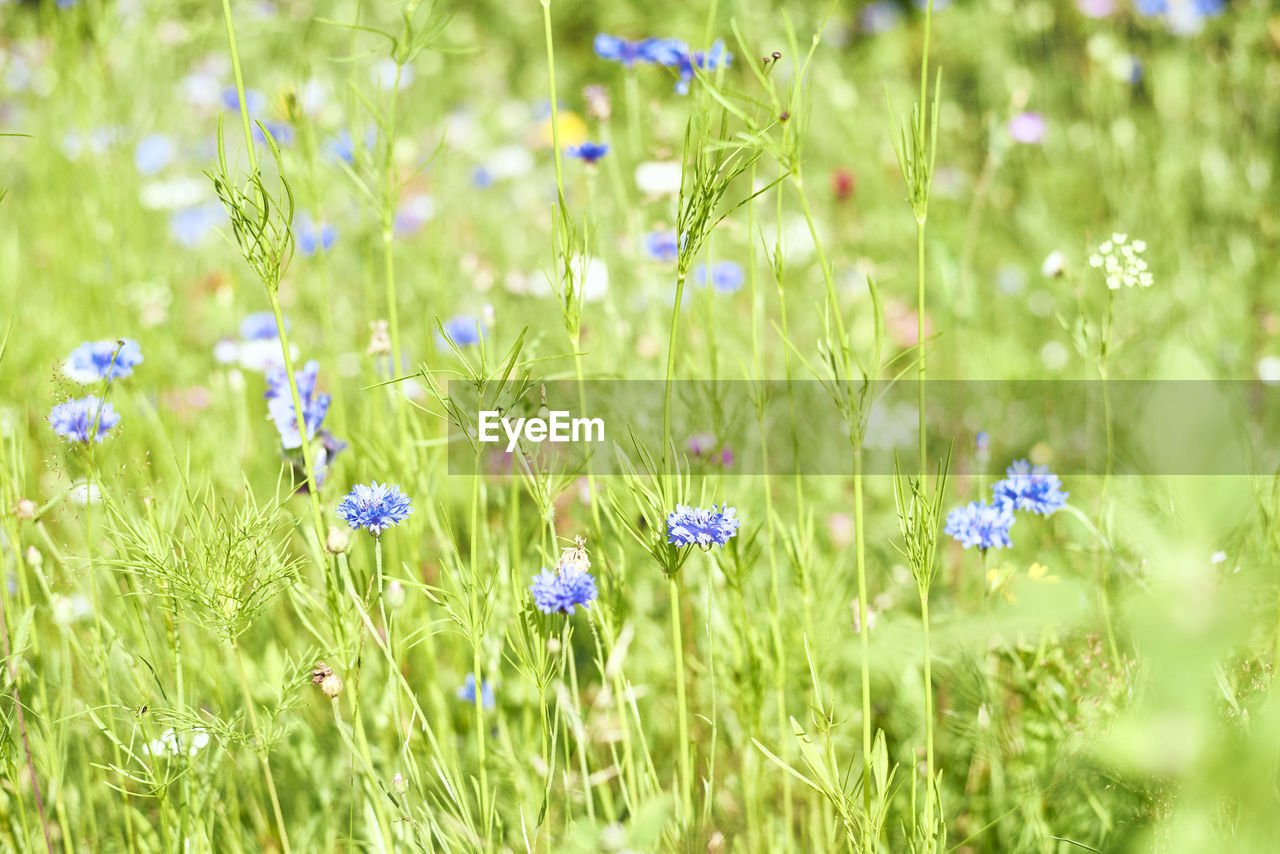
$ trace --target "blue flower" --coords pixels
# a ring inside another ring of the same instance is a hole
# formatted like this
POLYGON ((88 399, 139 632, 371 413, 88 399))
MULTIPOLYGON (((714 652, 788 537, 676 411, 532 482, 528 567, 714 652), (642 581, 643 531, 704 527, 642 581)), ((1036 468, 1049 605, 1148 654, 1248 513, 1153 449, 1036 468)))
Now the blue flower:
POLYGON ((736 518, 736 509, 731 507, 721 508, 715 505, 710 509, 678 505, 675 511, 667 516, 667 534, 669 543, 678 547, 683 547, 695 544, 708 551, 713 544, 723 546, 737 534, 741 519, 736 518))
POLYGON ((253 128, 253 137, 257 142, 266 143, 268 134, 276 145, 286 147, 292 145, 295 135, 294 129, 290 124, 279 122, 264 122, 260 125, 255 124, 253 128))
MULTIPOLYGON (((248 341, 263 340, 274 340, 278 338, 279 332, 273 312, 265 311, 248 314, 242 321, 239 327, 240 337, 248 341)), ((284 325, 286 333, 291 329, 286 318, 284 325)))
MULTIPOLYGON (((466 678, 465 684, 457 689, 456 696, 460 699, 474 706, 476 698, 476 678, 474 673, 469 673, 466 678)), ((492 686, 488 683, 481 680, 480 687, 481 704, 484 709, 489 710, 495 707, 495 699, 492 686)))
POLYGON ((304 256, 312 256, 318 252, 327 252, 337 240, 337 231, 333 226, 327 223, 315 223, 309 215, 304 213, 299 215, 293 227, 296 246, 304 256))
POLYGON ((54 406, 48 417, 54 431, 60 436, 71 441, 87 443, 92 433, 93 442, 101 442, 105 436, 119 422, 120 417, 109 402, 101 403, 97 396, 90 395, 83 398, 73 400, 54 406), (97 421, 96 432, 94 428, 95 417, 97 421))
POLYGON ((982 430, 975 435, 975 454, 978 456, 985 456, 989 454, 990 448, 990 437, 988 431, 982 430))
POLYGON ((1171 3, 1167 0, 1135 0, 1135 8, 1139 15, 1146 17, 1164 16, 1167 30, 1179 35, 1189 35, 1198 32, 1203 26, 1204 19, 1221 15, 1225 11, 1226 5, 1225 0, 1188 0, 1184 2, 1171 3))
POLYGON ((686 52, 677 65, 680 77, 675 87, 677 92, 682 95, 687 94, 689 90, 689 82, 695 78, 695 69, 705 72, 712 72, 722 67, 726 67, 732 62, 732 54, 725 50, 723 40, 717 40, 708 51, 691 53, 686 52))
POLYGON ((588 164, 593 164, 600 160, 609 150, 609 144, 585 142, 580 145, 568 147, 565 152, 568 156, 579 159, 588 164))
MULTIPOLYGON (((302 441, 286 372, 282 367, 273 367, 266 375, 268 390, 264 396, 267 400, 269 416, 275 423, 285 449, 301 448, 302 441)), ((303 411, 303 416, 308 442, 312 439, 324 420, 330 401, 330 395, 315 392, 319 366, 313 359, 305 365, 302 371, 294 372, 303 411)))
MULTIPOLYGON (((320 430, 317 435, 319 440, 314 447, 313 465, 317 490, 321 489, 327 477, 329 464, 336 455, 348 447, 348 443, 333 436, 326 430, 320 430)), ((294 481, 300 484, 297 489, 298 494, 306 494, 310 492, 306 475, 305 462, 295 457, 289 459, 294 476, 294 481)))
POLYGON ((861 8, 859 15, 860 29, 870 33, 881 33, 895 28, 902 20, 904 13, 898 5, 888 0, 879 0, 861 8))
POLYGON ((338 506, 336 512, 354 529, 364 528, 376 537, 384 530, 397 524, 412 514, 411 499, 399 491, 398 485, 380 485, 375 481, 369 485, 357 484, 338 506))
POLYGON ((163 134, 152 134, 141 138, 135 148, 134 160, 137 171, 143 175, 151 175, 163 169, 173 158, 175 147, 171 138, 163 134))
POLYGON ((659 230, 651 232, 645 236, 644 245, 644 251, 650 259, 662 262, 670 262, 677 259, 681 242, 677 238, 675 229, 659 230))
POLYGON ((443 323, 444 336, 437 333, 436 338, 437 348, 442 351, 447 351, 451 349, 445 336, 450 339, 459 347, 463 347, 481 343, 483 335, 479 321, 476 317, 468 315, 457 315, 443 323))
POLYGON ((170 219, 170 233, 183 247, 194 248, 200 245, 214 228, 227 219, 225 210, 220 202, 212 202, 205 204, 185 208, 174 213, 170 219))
POLYGON ((972 501, 966 507, 953 509, 948 515, 944 531, 963 545, 966 549, 976 546, 984 553, 991 548, 1004 548, 1012 545, 1008 532, 1015 520, 1011 506, 999 501, 989 504, 972 501))
POLYGON ((683 41, 672 39, 648 38, 641 45, 641 55, 644 60, 653 64, 668 67, 678 67, 682 61, 688 54, 688 47, 683 41))
MULTIPOLYGON (((731 293, 740 289, 745 279, 743 268, 738 263, 731 261, 718 261, 711 266, 710 275, 711 284, 718 291, 725 293, 731 293)), ((694 271, 695 282, 701 286, 706 286, 708 277, 707 264, 700 264, 694 271)))
POLYGON ((63 366, 63 373, 73 381, 83 384, 128 377, 133 373, 133 368, 144 360, 138 342, 131 339, 105 340, 83 343, 70 354, 63 366))
POLYGON ((1062 491, 1059 476, 1049 473, 1046 466, 1032 466, 1026 459, 1016 461, 1006 469, 1007 478, 998 482, 992 487, 996 502, 1004 504, 1016 510, 1027 510, 1043 516, 1048 516, 1065 505, 1069 494, 1062 491))
POLYGON ((529 588, 537 608, 546 614, 559 613, 572 614, 576 605, 586 608, 598 596, 594 579, 582 566, 562 561, 554 572, 543 568, 539 575, 535 576, 529 588))
MULTIPOLYGON (((267 107, 267 97, 255 89, 246 89, 245 94, 245 101, 248 113, 252 116, 259 114, 267 107)), ((235 87, 227 87, 222 94, 222 103, 225 109, 232 111, 240 111, 240 100, 235 87)))

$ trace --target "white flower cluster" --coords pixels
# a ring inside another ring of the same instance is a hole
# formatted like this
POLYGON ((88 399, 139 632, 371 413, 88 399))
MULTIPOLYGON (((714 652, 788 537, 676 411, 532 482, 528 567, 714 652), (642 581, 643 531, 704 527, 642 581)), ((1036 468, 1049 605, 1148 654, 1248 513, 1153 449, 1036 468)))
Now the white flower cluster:
POLYGON ((1114 291, 1122 286, 1129 287, 1135 286, 1148 287, 1154 283, 1153 274, 1149 272, 1147 262, 1140 256, 1146 249, 1145 241, 1139 240, 1128 241, 1128 235, 1117 233, 1112 235, 1111 239, 1102 243, 1095 254, 1090 257, 1089 262, 1092 267, 1100 269, 1105 273, 1107 286, 1114 291))

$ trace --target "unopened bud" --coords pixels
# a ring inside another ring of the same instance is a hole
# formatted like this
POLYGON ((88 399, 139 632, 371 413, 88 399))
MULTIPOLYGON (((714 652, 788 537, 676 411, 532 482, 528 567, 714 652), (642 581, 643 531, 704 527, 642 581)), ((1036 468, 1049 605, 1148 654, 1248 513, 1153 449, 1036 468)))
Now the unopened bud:
POLYGON ((17 502, 12 511, 13 515, 19 520, 29 520, 34 518, 38 508, 34 501, 24 498, 17 502))
POLYGON ((400 773, 396 773, 391 782, 391 788, 394 794, 399 795, 404 795, 407 791, 407 785, 402 774, 400 773))
POLYGON ((333 554, 343 554, 348 550, 350 543, 350 534, 348 530, 334 526, 330 526, 326 540, 326 547, 329 552, 333 554))
POLYGON ((321 661, 312 671, 312 685, 318 685, 323 693, 330 698, 335 698, 339 696, 342 690, 342 680, 335 674, 333 670, 321 661))
POLYGON ((34 546, 30 546, 26 552, 26 561, 29 566, 34 567, 39 567, 43 562, 43 557, 41 552, 34 546))

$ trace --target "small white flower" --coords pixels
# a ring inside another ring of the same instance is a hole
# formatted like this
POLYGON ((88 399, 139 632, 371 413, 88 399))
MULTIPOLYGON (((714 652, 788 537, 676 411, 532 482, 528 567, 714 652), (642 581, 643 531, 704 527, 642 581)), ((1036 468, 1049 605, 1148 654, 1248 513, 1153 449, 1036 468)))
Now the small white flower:
POLYGON ((1154 275, 1149 271, 1147 262, 1140 256, 1146 248, 1146 241, 1138 240, 1129 242, 1127 234, 1115 232, 1110 239, 1100 244, 1096 252, 1089 259, 1090 266, 1103 271, 1108 288, 1116 290, 1122 287, 1150 287, 1154 282, 1154 275))

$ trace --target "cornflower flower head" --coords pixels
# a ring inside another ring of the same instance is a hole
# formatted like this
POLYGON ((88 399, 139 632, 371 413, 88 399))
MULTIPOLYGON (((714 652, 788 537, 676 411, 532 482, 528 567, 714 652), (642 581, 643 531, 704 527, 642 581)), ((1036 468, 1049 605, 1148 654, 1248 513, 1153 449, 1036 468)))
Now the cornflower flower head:
MULTIPOLYGON (((291 392, 287 375, 283 367, 271 367, 266 376, 268 389, 264 396, 267 400, 269 416, 275 424, 285 450, 300 448, 303 440, 299 430, 291 392)), ((301 370, 294 373, 302 406, 307 442, 313 438, 323 422, 330 403, 330 395, 316 392, 316 387, 319 367, 317 361, 311 360, 301 370)))
POLYGON ((1153 273, 1149 272, 1147 263, 1141 256, 1146 248, 1145 241, 1135 239, 1130 242, 1126 234, 1116 233, 1108 240, 1103 242, 1089 260, 1090 266, 1103 271, 1107 286, 1113 290, 1132 286, 1149 287, 1154 283, 1153 273))
POLYGON ((1032 466, 1026 459, 1013 462, 1006 470, 1006 478, 994 484, 993 491, 996 502, 1006 504, 1016 510, 1026 510, 1047 517, 1065 505, 1069 494, 1062 490, 1059 476, 1050 473, 1045 465, 1032 466))
POLYGON ((948 515, 944 532, 958 541, 967 549, 975 546, 984 553, 991 548, 1003 548, 1012 546, 1009 534, 1010 529, 1015 520, 1011 506, 1002 502, 989 503, 973 501, 964 507, 953 509, 948 515))
POLYGON ((745 279, 745 275, 742 266, 735 262, 726 260, 716 262, 711 266, 709 272, 706 264, 699 264, 694 273, 695 282, 701 286, 706 286, 709 277, 712 288, 722 293, 731 293, 740 289, 745 279))
POLYGON ((554 571, 543 568, 529 587, 536 607, 546 614, 560 613, 572 614, 577 605, 587 609, 598 594, 594 579, 580 563, 562 560, 554 571))
POLYGON ((568 147, 565 152, 569 156, 580 160, 587 164, 596 164, 609 150, 609 145, 605 143, 595 143, 586 141, 579 145, 568 147))
MULTIPOLYGON (((245 341, 266 340, 274 340, 278 338, 279 332, 274 313, 267 311, 250 313, 242 321, 239 327, 239 334, 245 341)), ((284 325, 286 333, 291 328, 286 318, 284 325)))
POLYGON ((1134 7, 1141 17, 1162 17, 1168 30, 1177 35, 1193 35, 1203 28, 1205 19, 1220 16, 1226 9, 1226 0, 1135 0, 1134 7))
POLYGON ((400 491, 398 485, 379 484, 374 480, 370 485, 356 484, 335 510, 354 529, 365 529, 377 538, 386 529, 396 525, 412 514, 411 499, 400 491))
POLYGON ((732 537, 737 535, 741 520, 736 517, 736 509, 731 507, 694 508, 686 505, 677 505, 676 510, 667 516, 667 537, 669 543, 678 547, 697 545, 708 552, 712 545, 725 546, 732 537))
POLYGON ((48 417, 49 422, 56 433, 69 441, 84 443, 91 441, 101 442, 107 433, 118 424, 120 417, 109 402, 103 402, 95 395, 89 395, 83 398, 68 401, 53 407, 48 417))
MULTIPOLYGON (((464 685, 458 688, 456 694, 457 698, 471 705, 475 705, 476 697, 476 677, 474 673, 468 673, 464 685)), ((495 706, 495 697, 492 686, 481 679, 480 688, 481 705, 484 710, 492 710, 495 706)))
POLYGON ((323 222, 316 222, 308 215, 304 213, 298 216, 293 228, 297 249, 304 256, 312 256, 318 253, 327 252, 337 240, 338 234, 333 225, 323 222))
POLYGON ((447 352, 450 348, 445 336, 452 340, 458 347, 463 347, 478 344, 483 340, 483 332, 478 318, 468 315, 457 315, 442 323, 445 337, 437 333, 436 338, 437 349, 447 352))
POLYGON ((131 339, 84 342, 69 355, 63 366, 63 373, 75 382, 87 384, 131 376, 134 367, 142 362, 143 358, 138 342, 131 339))
POLYGON ((705 72, 711 72, 723 67, 728 67, 732 60, 732 54, 726 50, 722 40, 717 40, 708 51, 687 52, 681 57, 677 67, 680 75, 675 88, 677 93, 683 95, 689 92, 689 82, 695 78, 695 69, 705 72))
POLYGON ((687 54, 687 48, 684 43, 674 39, 649 38, 637 41, 632 41, 602 33, 595 37, 593 45, 595 53, 601 58, 619 63, 625 68, 631 69, 640 62, 660 65, 673 66, 677 64, 681 55, 687 54))
POLYGON ((676 229, 669 229, 665 230, 655 230, 645 236, 643 247, 646 255, 652 260, 662 262, 671 262, 677 259, 682 241, 678 240, 676 229))

